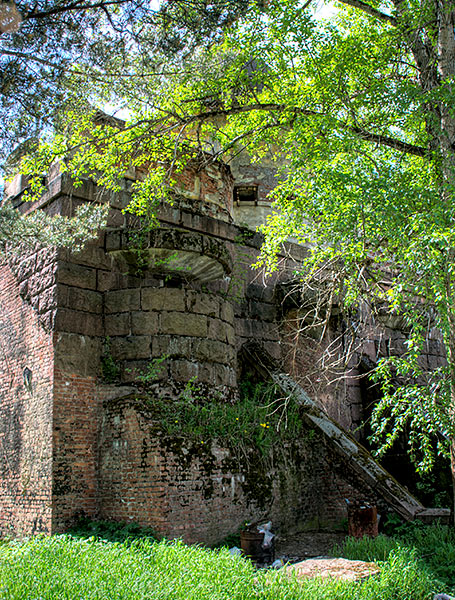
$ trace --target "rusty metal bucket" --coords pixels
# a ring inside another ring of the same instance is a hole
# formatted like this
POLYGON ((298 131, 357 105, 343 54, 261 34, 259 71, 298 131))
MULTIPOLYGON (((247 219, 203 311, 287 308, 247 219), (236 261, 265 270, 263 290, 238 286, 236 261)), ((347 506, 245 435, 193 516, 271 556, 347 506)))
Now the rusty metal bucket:
POLYGON ((271 564, 274 559, 274 548, 273 539, 271 546, 266 548, 263 547, 264 539, 264 533, 261 533, 256 530, 245 530, 240 532, 240 541, 243 554, 248 557, 257 564, 264 565, 271 564))
POLYGON ((244 554, 254 560, 262 560, 264 552, 262 545, 264 541, 264 533, 259 533, 256 529, 256 531, 245 530, 240 532, 240 538, 241 548, 244 554))
POLYGON ((361 538, 365 536, 372 537, 376 537, 378 534, 378 528, 377 507, 369 505, 350 504, 348 507, 348 535, 357 538, 361 538))

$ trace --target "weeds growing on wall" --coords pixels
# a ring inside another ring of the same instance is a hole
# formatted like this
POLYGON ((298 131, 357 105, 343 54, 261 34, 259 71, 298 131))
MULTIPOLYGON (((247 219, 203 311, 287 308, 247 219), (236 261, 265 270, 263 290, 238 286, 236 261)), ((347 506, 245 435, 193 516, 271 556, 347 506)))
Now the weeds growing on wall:
POLYGON ((243 446, 247 448, 256 448, 266 457, 274 444, 288 440, 302 439, 303 433, 302 419, 299 405, 292 399, 282 397, 275 386, 270 384, 253 384, 245 381, 240 386, 241 397, 236 403, 228 403, 222 399, 206 401, 203 390, 193 379, 188 382, 178 398, 174 400, 162 399, 151 396, 146 403, 162 432, 172 437, 177 436, 202 444, 209 444, 214 440, 228 448, 243 446))
POLYGON ((106 337, 103 341, 103 347, 101 356, 100 360, 101 366, 101 373, 103 380, 107 383, 113 383, 117 381, 120 375, 120 368, 118 364, 114 359, 111 352, 110 338, 106 337))
POLYGON ((160 357, 156 358, 149 362, 148 367, 136 376, 137 383, 147 390, 148 386, 156 382, 161 375, 165 367, 165 363, 168 358, 168 355, 163 355, 160 357))

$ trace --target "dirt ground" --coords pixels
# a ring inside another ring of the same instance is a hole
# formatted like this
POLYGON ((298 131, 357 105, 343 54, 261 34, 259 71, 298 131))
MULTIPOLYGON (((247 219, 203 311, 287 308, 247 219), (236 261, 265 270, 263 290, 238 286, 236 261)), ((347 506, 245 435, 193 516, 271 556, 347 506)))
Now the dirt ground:
POLYGON ((305 532, 289 536, 277 536, 275 547, 275 558, 284 560, 292 563, 312 557, 329 555, 332 548, 337 544, 341 544, 347 535, 346 533, 305 532))

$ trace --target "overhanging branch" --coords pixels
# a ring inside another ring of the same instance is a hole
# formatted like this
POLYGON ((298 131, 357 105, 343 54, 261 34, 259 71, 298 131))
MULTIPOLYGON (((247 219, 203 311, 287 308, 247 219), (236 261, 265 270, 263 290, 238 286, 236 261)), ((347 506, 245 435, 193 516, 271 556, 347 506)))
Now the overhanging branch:
MULTIPOLYGON (((312 110, 275 103, 256 103, 227 109, 221 108, 200 113, 187 117, 187 122, 194 122, 208 120, 220 116, 226 116, 255 111, 267 111, 288 112, 295 115, 311 116, 316 117, 326 117, 326 114, 312 110)), ((337 119, 337 124, 343 129, 352 133, 364 140, 369 141, 412 155, 423 157, 428 155, 428 150, 424 147, 415 145, 386 135, 374 133, 363 129, 358 126, 354 126, 337 119)))
POLYGON ((407 143, 387 136, 366 131, 356 126, 347 126, 348 129, 357 135, 362 139, 373 142, 410 154, 421 157, 428 156, 428 151, 426 148, 407 143))
POLYGON ((397 20, 393 17, 379 10, 360 0, 338 0, 342 3, 361 10, 366 13, 392 25, 397 26, 397 20))
POLYGON ((24 20, 41 19, 49 17, 60 13, 76 11, 84 11, 91 10, 108 6, 125 4, 131 1, 129 0, 102 0, 98 2, 92 2, 85 3, 81 0, 64 5, 54 7, 47 10, 39 11, 33 10, 23 16, 24 20))

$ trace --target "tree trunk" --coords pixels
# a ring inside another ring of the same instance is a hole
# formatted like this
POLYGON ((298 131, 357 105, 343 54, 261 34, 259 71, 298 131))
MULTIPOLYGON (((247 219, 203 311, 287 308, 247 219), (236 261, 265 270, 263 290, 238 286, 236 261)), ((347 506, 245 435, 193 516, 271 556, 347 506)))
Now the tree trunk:
MULTIPOLYGON (((450 523, 452 527, 455 527, 455 439, 452 435, 451 442, 451 463, 452 485, 452 499, 451 512, 450 523)), ((452 393, 452 403, 453 401, 453 391, 452 393)))
MULTIPOLYGON (((450 382, 450 396, 449 417, 450 454, 451 460, 452 491, 453 491, 451 511, 451 525, 455 528, 455 315, 453 310, 450 310, 450 304, 452 297, 448 293, 448 319, 449 335, 447 353, 450 382)), ((449 254, 449 260, 453 260, 451 254, 455 253, 453 249, 449 254)), ((447 291, 451 290, 451 286, 447 285, 447 291)))

